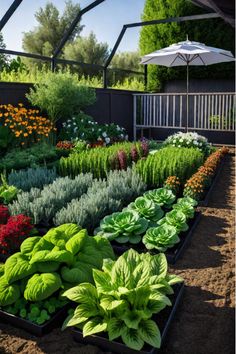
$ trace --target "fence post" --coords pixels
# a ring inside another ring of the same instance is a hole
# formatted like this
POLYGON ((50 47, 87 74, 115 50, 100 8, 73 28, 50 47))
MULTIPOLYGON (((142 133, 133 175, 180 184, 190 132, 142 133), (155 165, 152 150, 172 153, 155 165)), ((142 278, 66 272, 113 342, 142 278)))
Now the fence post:
POLYGON ((136 124, 137 116, 136 118, 137 112, 137 99, 136 95, 133 95, 133 140, 136 141, 136 124))

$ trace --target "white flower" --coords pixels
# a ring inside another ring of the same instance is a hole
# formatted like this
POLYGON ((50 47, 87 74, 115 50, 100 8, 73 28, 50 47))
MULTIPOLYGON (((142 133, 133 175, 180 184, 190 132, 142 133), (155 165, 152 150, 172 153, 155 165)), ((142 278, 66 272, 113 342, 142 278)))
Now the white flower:
POLYGON ((190 143, 190 141, 187 141, 187 145, 191 144, 190 143))
POLYGON ((178 145, 178 147, 181 147, 181 145, 178 145))
POLYGON ((199 143, 195 140, 194 139, 193 144, 197 146, 198 144, 199 143))
POLYGON ((106 132, 103 132, 102 135, 104 138, 108 136, 107 135, 106 132))
POLYGON ((70 128, 72 126, 70 124, 66 127, 70 128))
POLYGON ((111 138, 107 137, 105 139, 106 144, 109 144, 110 143, 110 139, 111 138))
POLYGON ((68 122, 68 123, 72 121, 70 119, 66 121, 68 122))
POLYGON ((182 138, 178 141, 181 143, 184 141, 182 138))
POLYGON ((128 135, 125 135, 125 140, 128 141, 128 135))
POLYGON ((77 118, 73 117, 72 120, 75 120, 77 118))
POLYGON ((124 138, 124 134, 120 134, 120 137, 123 138, 124 138))

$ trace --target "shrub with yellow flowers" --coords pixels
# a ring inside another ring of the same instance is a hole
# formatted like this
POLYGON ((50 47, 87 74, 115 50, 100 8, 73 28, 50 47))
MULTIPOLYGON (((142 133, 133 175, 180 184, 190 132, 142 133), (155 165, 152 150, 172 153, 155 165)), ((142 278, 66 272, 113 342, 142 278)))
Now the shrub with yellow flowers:
POLYGON ((30 146, 31 144, 39 142, 48 137, 51 132, 56 130, 52 122, 48 118, 43 117, 39 114, 39 110, 35 109, 28 109, 23 106, 20 102, 17 107, 10 104, 6 105, 0 105, 0 126, 7 127, 10 131, 14 137, 14 144, 17 146, 30 146))
POLYGON ((210 155, 205 162, 192 177, 188 180, 187 181, 184 187, 184 193, 183 191, 184 196, 188 196, 196 200, 201 200, 204 195, 206 189, 210 186, 212 179, 214 176, 217 168, 221 160, 225 154, 229 151, 227 148, 223 147, 224 148, 219 149, 210 155))
POLYGON ((164 185, 164 187, 169 189, 172 190, 175 195, 177 195, 179 191, 180 185, 181 185, 180 180, 177 176, 170 176, 165 180, 164 185))

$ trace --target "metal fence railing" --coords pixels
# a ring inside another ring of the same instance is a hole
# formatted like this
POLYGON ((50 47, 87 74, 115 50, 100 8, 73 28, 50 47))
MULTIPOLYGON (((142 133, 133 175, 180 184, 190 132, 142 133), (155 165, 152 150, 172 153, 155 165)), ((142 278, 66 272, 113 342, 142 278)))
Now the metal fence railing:
MULTIPOLYGON (((134 106, 133 128, 134 138, 136 138, 137 129, 150 128, 162 128, 185 129, 186 125, 187 111, 187 97, 186 93, 160 93, 156 94, 133 94, 134 106)), ((236 106, 235 93, 228 92, 226 93, 189 93, 189 119, 188 126, 190 130, 202 130, 225 131, 234 131, 236 126, 235 111, 236 106)))

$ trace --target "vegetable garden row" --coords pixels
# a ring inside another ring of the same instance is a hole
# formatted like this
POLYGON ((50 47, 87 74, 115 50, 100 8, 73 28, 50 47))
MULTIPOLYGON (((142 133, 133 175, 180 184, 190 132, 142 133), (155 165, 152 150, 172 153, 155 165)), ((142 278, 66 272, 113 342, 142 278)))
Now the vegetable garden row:
MULTIPOLYGON (((124 129, 117 126, 107 127, 99 133, 104 137, 88 145, 89 140, 59 141, 56 146, 40 142, 28 147, 15 149, 4 153, 0 159, 0 166, 2 182, 0 189, 0 258, 3 262, 0 266, 0 319, 38 335, 42 335, 62 323, 62 330, 72 329, 76 340, 95 344, 113 352, 126 353, 153 353, 155 348, 160 348, 181 297, 184 279, 168 272, 168 262, 173 263, 182 255, 200 216, 197 206, 204 199, 227 152, 227 148, 214 149, 206 139, 195 133, 179 133, 171 136, 162 144, 144 139, 134 143, 126 141, 124 129)), ((61 130, 68 133, 68 121, 61 130)), ((46 134, 54 127, 48 123, 46 134)))

